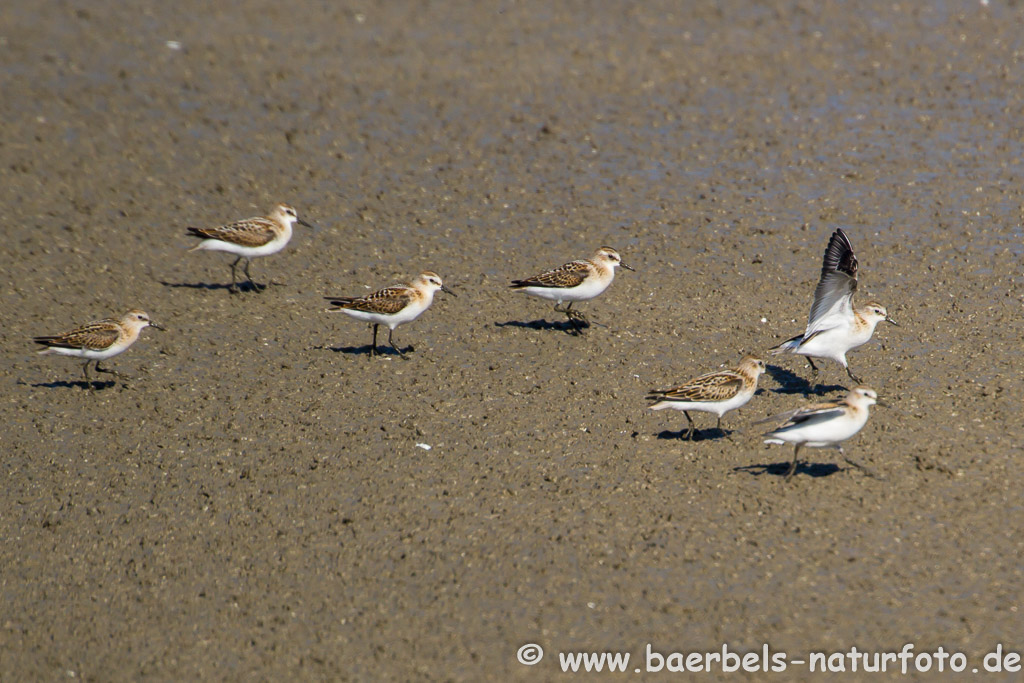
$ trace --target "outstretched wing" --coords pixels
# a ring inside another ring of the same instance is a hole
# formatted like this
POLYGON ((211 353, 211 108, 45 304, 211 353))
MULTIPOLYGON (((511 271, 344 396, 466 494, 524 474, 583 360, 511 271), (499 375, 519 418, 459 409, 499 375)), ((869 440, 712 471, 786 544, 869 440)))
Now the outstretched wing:
POLYGON ((857 277, 858 263, 851 243, 842 229, 837 229, 831 237, 824 255, 820 279, 816 288, 805 337, 809 337, 814 333, 845 323, 853 316, 852 297, 857 287, 857 277))
POLYGON ((395 314, 411 303, 412 295, 408 287, 388 287, 362 297, 326 297, 335 308, 330 310, 347 309, 379 314, 395 314))
POLYGON ((214 239, 246 247, 259 247, 265 245, 275 237, 274 224, 266 218, 251 218, 212 228, 203 228, 189 227, 188 231, 191 236, 207 239, 214 239))
POLYGON ((686 402, 723 401, 733 398, 743 387, 744 381, 742 377, 736 373, 729 371, 724 371, 704 375, 682 385, 668 390, 662 391, 653 390, 647 398, 651 400, 685 401, 686 402))
POLYGON ((100 350, 108 348, 117 341, 120 333, 119 321, 111 319, 104 319, 86 324, 62 335, 42 337, 35 337, 33 341, 48 347, 52 347, 72 349, 100 350))
POLYGON ((512 281, 511 287, 515 288, 534 287, 541 287, 559 289, 566 289, 578 286, 585 280, 590 271, 590 264, 585 261, 574 261, 526 279, 512 281))

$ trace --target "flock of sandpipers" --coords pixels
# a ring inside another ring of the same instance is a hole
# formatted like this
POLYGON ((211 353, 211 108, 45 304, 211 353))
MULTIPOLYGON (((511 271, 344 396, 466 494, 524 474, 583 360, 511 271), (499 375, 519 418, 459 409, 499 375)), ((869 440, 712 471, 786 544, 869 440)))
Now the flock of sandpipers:
MULTIPOLYGON (((873 302, 854 309, 852 299, 857 287, 858 263, 847 235, 838 228, 829 239, 806 331, 769 350, 771 354, 791 353, 805 356, 816 374, 813 357, 837 361, 858 385, 841 400, 804 406, 754 423, 774 422, 777 426, 765 434, 765 443, 792 443, 796 448, 786 476, 787 481, 797 469, 801 447, 836 447, 848 463, 873 474, 860 463, 846 456, 840 444, 860 431, 868 419, 868 407, 879 403, 875 391, 862 385, 849 366, 845 353, 869 341, 879 321, 894 323, 883 306, 873 302)), ((651 410, 682 409, 690 427, 679 435, 687 440, 694 436, 695 426, 689 411, 702 411, 717 415, 719 430, 723 415, 746 404, 756 392, 758 379, 767 369, 764 360, 747 354, 734 369, 705 374, 668 390, 650 392, 651 410)), ((526 279, 513 280, 510 287, 555 302, 555 310, 567 317, 571 333, 579 335, 590 323, 573 303, 597 298, 612 282, 617 266, 629 269, 615 249, 603 246, 589 259, 576 260, 526 279)), ((289 242, 295 222, 316 229, 299 218, 294 208, 280 203, 267 217, 256 217, 211 228, 188 228, 188 234, 201 240, 192 250, 223 251, 237 256, 231 265, 231 293, 239 292, 238 265, 244 260, 243 272, 252 291, 264 289, 250 275, 250 259, 277 253, 289 242)), ((393 332, 397 326, 414 320, 430 306, 438 289, 454 295, 435 272, 426 271, 408 285, 393 286, 359 297, 326 297, 333 310, 372 324, 371 356, 378 354, 377 335, 380 324, 389 327, 388 343, 404 359, 406 354, 394 343, 393 332)), ((92 322, 61 335, 36 337, 33 341, 46 347, 40 354, 58 354, 87 359, 83 367, 86 388, 93 388, 88 366, 94 363, 96 371, 124 377, 99 363, 123 352, 134 343, 145 326, 163 329, 142 310, 132 309, 119 319, 109 318, 92 322)))

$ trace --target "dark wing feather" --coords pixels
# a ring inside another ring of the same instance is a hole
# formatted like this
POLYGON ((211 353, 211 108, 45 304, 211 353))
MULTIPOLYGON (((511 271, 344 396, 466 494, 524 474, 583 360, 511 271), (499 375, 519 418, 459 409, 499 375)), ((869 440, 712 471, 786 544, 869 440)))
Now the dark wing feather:
POLYGON ((35 337, 33 341, 48 347, 99 350, 105 349, 115 343, 120 334, 119 321, 111 319, 105 319, 89 323, 64 334, 56 336, 35 337))
POLYGON ((785 423, 771 432, 775 434, 783 433, 795 428, 808 426, 828 421, 846 414, 842 406, 838 406, 830 408, 810 411, 806 410, 800 411, 794 415, 785 423))
POLYGON ((741 376, 733 372, 728 371, 706 374, 678 387, 663 391, 653 391, 647 398, 651 400, 669 400, 694 402, 705 401, 723 401, 734 397, 743 387, 744 381, 741 376))
POLYGON ((265 245, 275 237, 274 224, 269 220, 262 218, 252 218, 213 228, 205 228, 189 227, 188 231, 191 236, 207 239, 214 239, 246 247, 259 247, 265 245))
POLYGON ((332 310, 346 309, 381 314, 393 314, 399 312, 409 304, 412 298, 409 288, 405 287, 389 287, 362 297, 339 297, 329 298, 330 303, 337 308, 332 310))
POLYGON ((823 258, 821 277, 823 278, 830 273, 835 272, 844 273, 853 278, 857 278, 858 263, 851 243, 848 237, 842 229, 837 229, 831 237, 823 258))
POLYGON ((830 420, 843 414, 845 404, 841 402, 828 402, 803 407, 765 418, 754 423, 759 424, 770 422, 781 422, 778 427, 766 434, 779 433, 800 426, 805 426, 830 420))
POLYGON ((820 279, 817 285, 807 327, 807 334, 833 326, 827 323, 822 326, 822 321, 837 313, 847 316, 852 315, 851 299, 857 287, 858 263, 849 239, 841 229, 837 229, 831 237, 824 255, 820 279))
POLYGON ((560 288, 571 288, 580 285, 590 273, 590 265, 584 261, 574 261, 526 279, 512 281, 511 288, 533 287, 560 288))

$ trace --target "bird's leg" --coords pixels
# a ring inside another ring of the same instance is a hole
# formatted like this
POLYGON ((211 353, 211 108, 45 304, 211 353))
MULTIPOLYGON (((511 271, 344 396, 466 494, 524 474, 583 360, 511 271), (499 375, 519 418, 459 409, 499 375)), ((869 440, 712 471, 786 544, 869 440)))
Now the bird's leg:
POLYGON ((853 374, 848 364, 846 370, 849 376, 854 382, 858 384, 863 384, 862 380, 853 374))
POLYGON ((858 461, 855 460, 846 455, 842 447, 838 447, 838 448, 846 463, 862 471, 867 476, 876 479, 883 479, 877 472, 858 461))
POLYGON ((569 302, 563 312, 565 313, 570 320, 577 321, 585 325, 589 325, 589 321, 583 312, 578 311, 571 308, 573 302, 569 302))
POLYGON ((372 357, 378 354, 377 345, 377 336, 378 328, 379 324, 373 322, 372 327, 372 342, 369 354, 371 358, 372 357))
MULTIPOLYGON (((723 432, 721 425, 721 416, 718 416, 716 429, 720 432, 723 432)), ((726 439, 732 440, 731 432, 725 432, 726 439)))
POLYGON ((259 292, 266 288, 266 285, 261 285, 255 282, 251 275, 249 270, 251 262, 250 258, 246 258, 244 268, 244 272, 249 282, 253 287, 255 291, 259 292))
POLYGON ((95 363, 95 368, 97 372, 109 374, 122 379, 131 379, 128 375, 109 369, 101 367, 99 359, 95 363))
POLYGON ((695 430, 695 425, 688 411, 684 411, 684 415, 687 417, 688 423, 688 429, 684 435, 681 431, 680 438, 684 440, 692 440, 695 430))
POLYGON ((813 359, 809 356, 805 356, 812 370, 813 377, 817 377, 819 371, 817 367, 813 362, 813 359))
POLYGON ((795 444, 794 456, 789 468, 785 476, 785 481, 789 481, 795 472, 797 468, 799 451, 802 445, 803 444, 795 444))
POLYGON ((565 314, 573 330, 574 334, 579 335, 585 327, 589 327, 589 321, 583 313, 578 311, 572 310, 572 302, 563 308, 558 304, 554 306, 555 311, 565 314))
POLYGON ((241 261, 242 257, 239 255, 231 265, 232 282, 229 288, 229 292, 233 293, 237 293, 239 291, 237 286, 236 269, 237 264, 241 261))
POLYGON ((393 333, 393 329, 389 329, 389 336, 388 341, 391 346, 402 358, 408 360, 408 358, 400 348, 395 345, 392 338, 393 333))
POLYGON ((92 360, 87 360, 83 367, 83 372, 84 372, 86 388, 91 391, 94 390, 88 370, 90 363, 92 363, 92 360))

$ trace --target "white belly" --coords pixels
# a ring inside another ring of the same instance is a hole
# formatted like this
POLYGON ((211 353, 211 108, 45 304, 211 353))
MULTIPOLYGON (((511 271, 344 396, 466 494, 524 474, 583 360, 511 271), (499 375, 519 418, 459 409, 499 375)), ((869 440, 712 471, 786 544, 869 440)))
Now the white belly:
POLYGON ((863 419, 851 417, 834 420, 828 422, 801 427, 780 432, 773 432, 767 442, 787 442, 816 448, 832 446, 848 439, 857 433, 866 423, 867 418, 866 410, 863 419))
POLYGON ((525 287, 520 290, 534 296, 555 301, 560 304, 564 302, 586 301, 596 297, 605 291, 612 282, 612 277, 603 282, 597 278, 589 278, 581 284, 571 288, 525 287))
POLYGON ((794 351, 796 354, 835 360, 845 367, 847 365, 845 357, 847 352, 866 343, 870 339, 871 329, 865 329, 866 333, 856 333, 854 327, 850 325, 837 327, 821 332, 807 342, 802 344, 794 351))
POLYGON ((734 397, 726 401, 716 402, 695 402, 664 400, 650 406, 649 410, 673 409, 683 411, 688 411, 692 410, 712 413, 720 418, 728 412, 744 405, 749 401, 753 393, 741 392, 734 397))
POLYGON ((102 350, 78 349, 73 349, 57 347, 49 347, 39 352, 40 355, 55 354, 83 358, 90 360, 104 360, 120 354, 132 345, 133 340, 122 342, 118 342, 102 350))
POLYGON ((285 232, 264 245, 257 247, 249 247, 213 239, 206 239, 200 242, 194 249, 198 250, 222 251, 247 258, 251 258, 273 254, 278 252, 284 248, 290 240, 291 234, 285 232))
POLYGON ((394 314, 381 314, 349 309, 339 309, 339 311, 355 319, 376 324, 382 324, 388 326, 392 331, 398 326, 416 319, 429 305, 425 305, 417 303, 413 303, 394 314))

